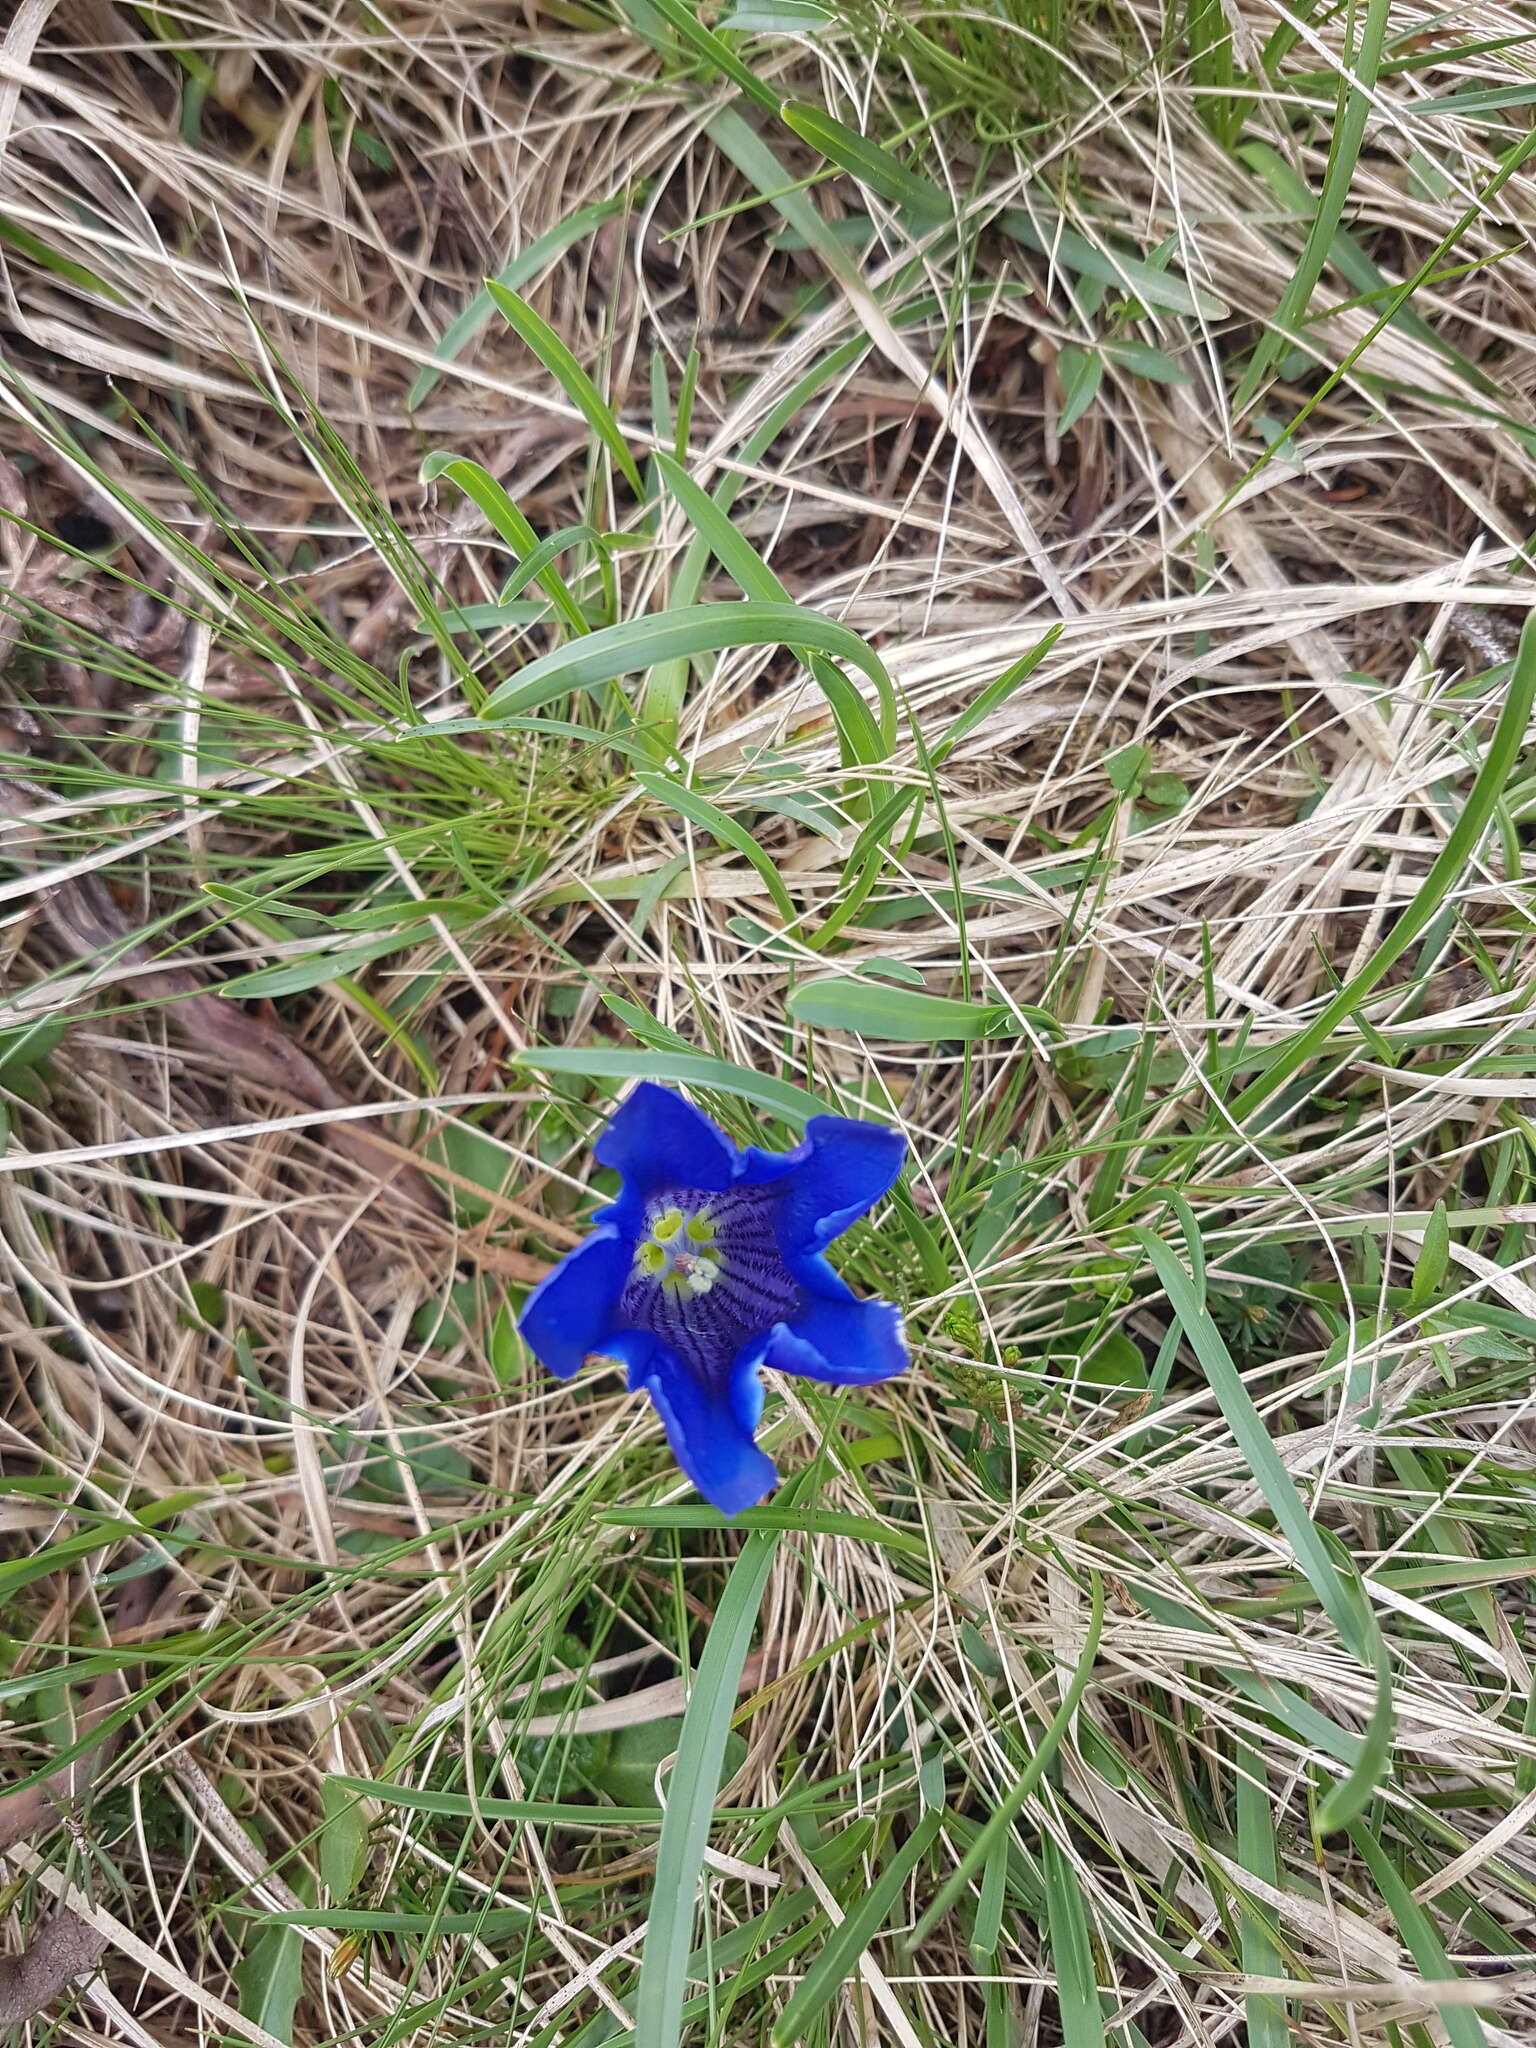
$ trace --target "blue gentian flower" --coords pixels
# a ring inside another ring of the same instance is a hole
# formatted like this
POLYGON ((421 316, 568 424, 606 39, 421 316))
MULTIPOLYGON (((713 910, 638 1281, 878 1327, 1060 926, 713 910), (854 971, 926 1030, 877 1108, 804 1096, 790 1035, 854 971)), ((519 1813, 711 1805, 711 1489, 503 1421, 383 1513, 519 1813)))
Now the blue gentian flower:
POLYGON ((651 1395, 679 1465, 702 1495, 729 1517, 760 1500, 777 1482, 775 1467, 753 1440, 763 1406, 762 1365, 835 1384, 869 1384, 897 1375, 909 1363, 899 1311, 888 1302, 858 1299, 822 1256, 827 1246, 888 1191, 905 1161, 905 1138, 884 1125, 832 1116, 811 1118, 803 1144, 784 1154, 737 1146, 697 1109, 671 1089, 643 1081, 618 1108, 593 1147, 597 1161, 620 1175, 620 1193, 595 1219, 596 1227, 529 1295, 520 1318, 521 1335, 544 1365, 564 1379, 593 1354, 625 1364, 631 1388, 651 1395))

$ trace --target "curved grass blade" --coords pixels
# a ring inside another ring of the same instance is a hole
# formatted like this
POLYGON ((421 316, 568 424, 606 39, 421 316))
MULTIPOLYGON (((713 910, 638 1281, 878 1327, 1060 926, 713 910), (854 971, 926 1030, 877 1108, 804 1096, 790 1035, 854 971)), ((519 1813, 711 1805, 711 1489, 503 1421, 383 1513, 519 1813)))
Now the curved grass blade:
POLYGON ((1091 1581, 1089 1615, 1082 1652, 1058 1707, 1023 1772, 980 1828, 961 1862, 946 1881, 907 1940, 908 1950, 915 1950, 985 1864, 996 1842, 1002 1841, 1049 1768, 1086 1689, 1097 1657, 1104 1622, 1105 1598, 1102 1580, 1096 1574, 1091 1581))
MULTIPOLYGON (((436 450, 423 461, 421 475, 427 483, 445 475, 477 505, 498 534, 522 563, 539 556, 541 544, 534 528, 504 489, 477 461, 436 450)), ((584 635, 591 629, 583 610, 551 561, 542 562, 538 574, 541 587, 575 631, 584 635)))
POLYGON ((708 1055, 593 1046, 537 1048, 518 1053, 512 1063, 546 1072, 607 1079, 646 1078, 708 1089, 745 1100, 795 1126, 827 1111, 828 1104, 794 1085, 708 1055))
MULTIPOLYGON (((556 223, 510 260, 494 279, 494 283, 513 292, 532 282, 563 253, 608 220, 623 212, 640 193, 623 192, 576 209, 566 220, 556 223)), ((445 331, 432 352, 443 366, 450 365, 491 318, 496 308, 488 284, 483 286, 445 331)), ((404 402, 407 413, 418 409, 445 372, 440 368, 424 367, 417 375, 404 402)))
POLYGON ((838 976, 809 982, 794 989, 787 1000, 790 1015, 803 1024, 853 1032, 864 1036, 917 1043, 973 1040, 1017 1036, 1021 1025, 1006 1005, 970 1003, 862 978, 838 976))
POLYGON ((1231 403, 1234 416, 1244 413, 1280 355, 1300 335, 1311 300, 1328 260, 1351 192, 1381 61, 1390 10, 1390 0, 1370 0, 1352 65, 1347 57, 1339 86, 1339 101, 1323 182, 1312 223, 1292 277, 1259 340, 1231 403))
MULTIPOLYGON (((659 451, 654 458, 660 475, 697 532, 747 597, 785 604, 793 603, 788 589, 710 495, 674 459, 659 451)), ((897 712, 894 691, 882 671, 876 682, 881 715, 877 726, 866 705, 831 664, 807 649, 802 655, 828 698, 847 758, 868 765, 886 757, 894 744, 897 712)))
POLYGON ((1241 1123, 1324 1047, 1331 1036, 1426 929, 1460 879, 1494 817, 1499 800, 1520 757, 1536 697, 1536 613, 1526 620, 1488 750, 1460 813, 1415 896, 1365 965, 1344 984, 1313 1020, 1229 1106, 1232 1120, 1241 1123))
POLYGON ((884 200, 927 221, 939 222, 953 218, 953 204, 939 186, 909 169, 892 152, 840 121, 823 108, 786 100, 779 109, 783 123, 829 161, 884 200))
POLYGON ((1319 1834, 1343 1826, 1362 1811, 1388 1769, 1393 1729, 1392 1673, 1379 1628, 1357 1575, 1338 1566, 1320 1529, 1312 1519, 1252 1400, 1227 1346, 1191 1278, 1171 1248, 1148 1229, 1133 1231, 1151 1262, 1249 1468, 1304 1574, 1342 1641, 1375 1675, 1375 1698, 1370 1722, 1342 1780, 1336 1781, 1321 1805, 1316 1824, 1319 1834))
POLYGON ((646 495, 640 473, 610 406, 567 345, 526 301, 500 283, 489 281, 485 288, 494 304, 521 339, 551 373, 607 449, 638 498, 646 495))
POLYGON ((647 792, 746 858, 762 880, 786 926, 795 923, 798 913, 773 859, 742 824, 699 793, 663 774, 640 772, 635 778, 647 792))
POLYGON ((851 664, 868 676, 878 691, 892 686, 882 663, 857 633, 803 606, 754 600, 688 607, 629 621, 591 633, 579 645, 552 650, 494 691, 486 706, 487 716, 504 718, 522 714, 570 691, 588 690, 667 661, 740 647, 802 647, 851 664))

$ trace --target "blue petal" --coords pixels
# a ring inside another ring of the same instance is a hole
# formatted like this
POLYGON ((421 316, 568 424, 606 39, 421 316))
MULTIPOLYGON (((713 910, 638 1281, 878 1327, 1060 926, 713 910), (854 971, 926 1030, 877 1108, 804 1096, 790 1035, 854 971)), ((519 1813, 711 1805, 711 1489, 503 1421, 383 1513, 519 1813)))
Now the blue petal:
POLYGON ((778 1156, 753 1148, 744 1156, 742 1178, 753 1183, 781 1180, 784 1188, 781 1237, 790 1253, 821 1251, 888 1192, 904 1165, 907 1147, 904 1134, 880 1123, 821 1115, 808 1121, 804 1143, 792 1152, 778 1156))
POLYGON ((621 1292, 633 1266, 634 1239, 611 1225, 601 1226, 571 1252, 529 1293, 519 1319, 519 1332, 541 1362, 559 1377, 571 1377, 589 1353, 602 1350, 616 1315, 621 1292))
POLYGON ((699 1492, 725 1516, 733 1516, 761 1500, 777 1483, 777 1468, 753 1441, 764 1398, 758 1367, 762 1345, 745 1346, 722 1389, 706 1388, 668 1345, 644 1332, 633 1330, 620 1333, 604 1348, 627 1365, 630 1388, 648 1392, 662 1421, 676 1462, 699 1492))
POLYGON ((904 1337, 901 1312, 890 1302, 854 1298, 820 1258, 802 1263, 802 1267, 821 1267, 825 1280, 835 1282, 835 1290, 826 1290, 823 1283, 813 1292, 808 1291, 797 1314, 775 1328, 764 1361, 774 1369, 833 1384, 870 1384, 891 1378, 906 1369, 910 1361, 904 1337))
POLYGON ((614 1113, 593 1147, 597 1161, 640 1189, 671 1186, 717 1191, 731 1185, 738 1156, 736 1148, 703 1113, 676 1092, 650 1082, 640 1082, 614 1113))

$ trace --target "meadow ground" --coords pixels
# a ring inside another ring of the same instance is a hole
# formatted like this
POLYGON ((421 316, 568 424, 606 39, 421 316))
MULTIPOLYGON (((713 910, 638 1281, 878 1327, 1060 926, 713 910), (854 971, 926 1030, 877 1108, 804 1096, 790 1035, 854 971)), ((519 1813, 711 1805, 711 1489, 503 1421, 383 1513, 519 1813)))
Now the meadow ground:
POLYGON ((0 1851, 0 2021, 43 2043, 702 2048, 1210 2048, 1475 2048, 1533 2038, 1536 1030, 1528 1014, 1536 660, 1528 538, 1536 473, 1536 30, 1519 4, 1303 0, 523 0, 13 0, 0 33, 0 981, 0 1851), (606 1192, 589 1146, 633 1075, 684 1083, 737 1137, 791 1143, 811 1103, 902 1125, 911 1171, 842 1248, 848 1277, 906 1309, 912 1371, 863 1391, 776 1381, 764 1430, 787 1484, 732 1526, 680 1481, 651 1408, 604 1369, 558 1384, 521 1347, 516 1308, 606 1192))

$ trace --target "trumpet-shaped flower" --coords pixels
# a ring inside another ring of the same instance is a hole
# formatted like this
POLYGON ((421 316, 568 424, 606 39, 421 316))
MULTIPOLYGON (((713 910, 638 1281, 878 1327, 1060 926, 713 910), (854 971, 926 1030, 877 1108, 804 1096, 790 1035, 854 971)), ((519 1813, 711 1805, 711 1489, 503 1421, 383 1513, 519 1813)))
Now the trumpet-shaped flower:
POLYGON ((824 1258, 826 1247, 886 1193, 901 1170, 907 1145, 901 1134, 881 1124, 829 1116, 810 1119, 803 1144, 784 1154, 737 1146, 678 1093, 645 1081, 617 1109, 594 1146, 595 1158, 620 1176, 620 1194, 596 1216, 594 1231, 531 1291, 520 1318, 521 1333, 537 1357, 556 1375, 568 1378, 592 1355, 618 1360, 656 1405, 678 1464, 701 1493, 728 1516, 758 1502, 776 1484, 776 1468, 754 1441, 763 1403, 762 1366, 836 1384, 869 1384, 898 1374, 909 1363, 899 1311, 888 1302, 858 1299, 824 1258))

